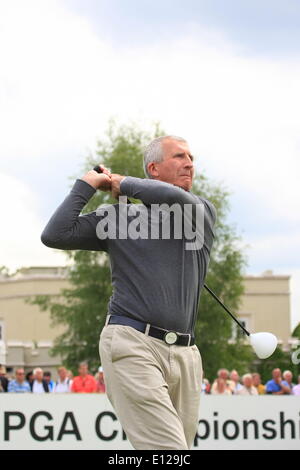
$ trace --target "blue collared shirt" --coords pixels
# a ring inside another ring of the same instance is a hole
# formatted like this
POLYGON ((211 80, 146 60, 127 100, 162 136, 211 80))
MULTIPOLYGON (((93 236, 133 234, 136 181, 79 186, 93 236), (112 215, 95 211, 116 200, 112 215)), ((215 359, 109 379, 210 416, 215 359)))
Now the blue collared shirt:
MULTIPOLYGON (((267 382, 266 387, 266 393, 273 393, 281 391, 281 386, 273 380, 271 380, 267 382)), ((290 387, 289 386, 289 385, 286 381, 282 381, 282 385, 290 387)))
POLYGON ((8 385, 8 392, 16 393, 20 393, 31 392, 30 386, 28 382, 26 381, 22 382, 21 384, 15 380, 11 380, 8 385))

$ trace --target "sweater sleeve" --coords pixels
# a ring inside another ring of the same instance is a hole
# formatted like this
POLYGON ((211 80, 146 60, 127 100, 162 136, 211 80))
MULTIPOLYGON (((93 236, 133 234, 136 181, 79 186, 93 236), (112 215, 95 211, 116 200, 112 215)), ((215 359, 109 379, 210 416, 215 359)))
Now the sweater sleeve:
POLYGON ((70 192, 54 213, 41 234, 41 242, 48 247, 64 250, 79 250, 106 251, 106 245, 105 240, 101 240, 97 237, 96 228, 100 218, 95 211, 82 215, 79 214, 96 191, 92 186, 82 179, 77 179, 74 184, 70 192))
MULTIPOLYGON (((205 211, 205 218, 212 229, 214 227, 216 220, 216 210, 214 205, 206 199, 198 195, 196 195, 177 186, 163 181, 126 176, 121 182, 120 187, 122 194, 141 200, 145 205, 156 204, 162 204, 166 203, 170 206, 175 203, 177 203, 184 207, 185 204, 194 206, 199 204, 203 204, 205 211)), ((194 215, 193 217, 193 228, 195 224, 194 215)))
POLYGON ((185 204, 195 204, 200 203, 199 197, 190 192, 179 187, 163 181, 126 176, 121 182, 120 187, 121 193, 129 197, 133 197, 141 200, 145 205, 154 204, 161 204, 165 203, 171 205, 174 203, 185 204))

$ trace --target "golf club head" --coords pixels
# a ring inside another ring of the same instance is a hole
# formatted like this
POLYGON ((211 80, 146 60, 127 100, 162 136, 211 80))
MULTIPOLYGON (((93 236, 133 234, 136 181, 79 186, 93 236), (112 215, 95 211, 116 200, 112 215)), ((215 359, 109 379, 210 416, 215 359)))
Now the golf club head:
POLYGON ((256 354, 260 359, 265 359, 271 356, 275 350, 277 346, 278 342, 276 336, 271 333, 265 332, 260 332, 258 333, 250 334, 249 341, 250 339, 250 343, 256 354))

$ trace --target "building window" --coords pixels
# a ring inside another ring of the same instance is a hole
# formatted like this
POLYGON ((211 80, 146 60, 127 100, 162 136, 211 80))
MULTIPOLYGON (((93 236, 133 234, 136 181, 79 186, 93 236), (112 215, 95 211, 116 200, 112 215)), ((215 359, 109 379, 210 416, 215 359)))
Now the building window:
MULTIPOLYGON (((246 339, 247 337, 246 333, 242 330, 240 326, 234 322, 233 321, 232 330, 232 336, 231 341, 234 342, 238 339, 246 339)), ((246 316, 239 316, 238 319, 241 324, 246 330, 250 332, 251 330, 251 326, 250 315, 246 316)))
MULTIPOLYGON (((236 331, 237 329, 236 336, 237 338, 241 338, 246 336, 246 334, 237 324, 236 327, 236 331)), ((246 320, 239 320, 242 326, 246 329, 247 329, 247 324, 246 320)))

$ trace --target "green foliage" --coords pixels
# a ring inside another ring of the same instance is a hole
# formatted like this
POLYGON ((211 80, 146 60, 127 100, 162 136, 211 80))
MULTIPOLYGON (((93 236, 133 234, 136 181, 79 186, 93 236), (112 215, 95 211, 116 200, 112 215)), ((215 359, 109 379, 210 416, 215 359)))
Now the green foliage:
POLYGON ((300 322, 295 328, 292 333, 292 337, 298 338, 300 341, 300 322))
MULTIPOLYGON (((99 336, 104 323, 111 290, 109 264, 107 255, 103 253, 82 251, 66 251, 67 256, 74 262, 69 277, 72 288, 62 290, 60 299, 43 296, 34 299, 32 303, 38 304, 42 310, 49 310, 53 325, 64 325, 65 329, 64 333, 57 337, 52 353, 61 356, 66 366, 76 372, 78 361, 88 360, 91 368, 95 369, 99 364, 99 354, 98 350, 99 336)), ((219 184, 213 183, 202 175, 195 178, 193 192, 201 195, 212 201, 216 205, 218 216, 215 231, 216 236, 206 282, 234 312, 238 310, 240 297, 243 291, 243 269, 245 262, 234 228, 229 226, 226 221, 229 205, 228 201, 229 193, 219 184)), ((246 372, 249 364, 253 361, 253 353, 240 339, 234 344, 228 344, 232 334, 232 321, 211 296, 206 292, 202 292, 195 332, 197 343, 201 352, 206 376, 211 380, 215 377, 217 370, 222 367, 235 368, 241 373, 246 372)), ((117 126, 115 122, 111 121, 105 138, 97 143, 96 157, 89 155, 82 170, 82 174, 91 169, 97 164, 102 163, 116 173, 144 178, 142 156, 145 145, 154 138, 165 133, 156 123, 152 132, 143 132, 137 125, 117 126)), ((101 203, 115 203, 110 194, 97 191, 85 207, 83 213, 94 211, 101 203)))
POLYGON ((294 379, 293 379, 296 384, 298 383, 297 378, 300 373, 300 365, 292 364, 291 357, 292 351, 284 351, 281 347, 277 347, 277 348, 271 357, 266 360, 262 360, 255 358, 252 364, 251 372, 257 372, 261 374, 262 383, 266 383, 268 380, 272 379, 272 369, 279 368, 283 372, 286 370, 290 370, 293 374, 294 379))
POLYGON ((10 276, 10 272, 8 267, 4 265, 1 265, 0 268, 0 276, 4 278, 8 278, 10 276))

